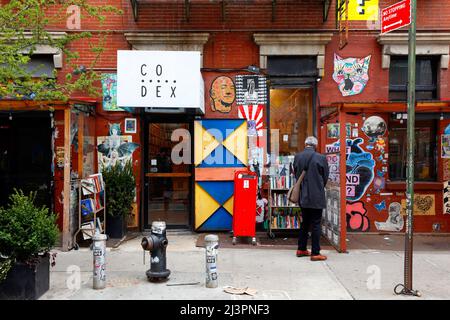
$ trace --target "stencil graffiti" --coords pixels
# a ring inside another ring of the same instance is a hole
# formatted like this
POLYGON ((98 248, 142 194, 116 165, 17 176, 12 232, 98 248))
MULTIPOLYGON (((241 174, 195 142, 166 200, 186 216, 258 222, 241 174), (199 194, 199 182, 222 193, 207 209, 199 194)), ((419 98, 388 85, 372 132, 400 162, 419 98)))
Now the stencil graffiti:
POLYGON ((348 154, 346 162, 346 170, 347 174, 352 174, 359 175, 359 184, 355 186, 355 195, 346 197, 348 201, 356 201, 362 198, 369 186, 372 182, 374 178, 374 172, 375 162, 371 153, 364 151, 360 145, 364 140, 360 138, 358 138, 353 140, 347 139, 347 147, 350 147, 350 154, 348 154))
POLYGON ((334 56, 334 68, 333 79, 338 85, 339 90, 343 96, 349 96, 359 94, 363 91, 369 79, 368 73, 371 56, 370 55, 365 58, 348 58, 344 59, 336 54, 334 56))
POLYGON ((389 205, 388 214, 389 214, 387 220, 384 222, 375 222, 375 225, 378 231, 401 231, 403 228, 404 224, 404 220, 402 215, 401 214, 401 204, 397 202, 394 202, 389 205))
POLYGON ((359 201, 354 203, 347 203, 346 207, 346 211, 347 231, 360 231, 365 232, 370 229, 370 221, 367 215, 367 211, 365 207, 363 202, 359 201))

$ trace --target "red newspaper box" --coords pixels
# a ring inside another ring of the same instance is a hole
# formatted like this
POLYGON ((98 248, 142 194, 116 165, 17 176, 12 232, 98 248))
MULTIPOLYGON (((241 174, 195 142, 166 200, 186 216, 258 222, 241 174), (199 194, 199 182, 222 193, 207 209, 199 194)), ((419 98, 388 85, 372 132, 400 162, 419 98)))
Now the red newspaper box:
POLYGON ((232 225, 233 229, 233 245, 236 244, 236 237, 252 237, 252 244, 256 246, 256 207, 257 185, 257 181, 258 181, 256 173, 246 170, 242 171, 236 171, 234 177, 234 193, 233 216, 233 221, 232 225))

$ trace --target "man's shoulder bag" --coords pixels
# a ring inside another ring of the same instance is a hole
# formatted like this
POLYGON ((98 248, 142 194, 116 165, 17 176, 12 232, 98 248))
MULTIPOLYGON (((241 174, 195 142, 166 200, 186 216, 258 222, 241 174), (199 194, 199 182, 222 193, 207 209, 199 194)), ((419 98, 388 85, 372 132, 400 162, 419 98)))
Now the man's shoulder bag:
POLYGON ((312 158, 314 156, 315 152, 313 152, 313 153, 308 160, 308 161, 300 176, 297 180, 295 184, 290 188, 287 194, 287 199, 291 202, 297 204, 299 203, 300 196, 301 190, 301 184, 305 176, 312 158))

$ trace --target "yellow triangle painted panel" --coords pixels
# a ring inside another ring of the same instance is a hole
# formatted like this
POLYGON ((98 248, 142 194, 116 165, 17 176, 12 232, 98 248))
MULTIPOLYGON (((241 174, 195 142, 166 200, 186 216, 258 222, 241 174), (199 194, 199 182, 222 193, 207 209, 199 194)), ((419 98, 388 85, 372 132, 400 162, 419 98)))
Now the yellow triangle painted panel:
POLYGON ((194 161, 196 166, 200 164, 207 156, 209 156, 212 151, 221 144, 215 139, 215 137, 205 130, 201 125, 199 121, 194 121, 194 143, 195 141, 194 150, 194 161))
POLYGON ((248 159, 248 153, 247 122, 244 121, 241 125, 228 136, 222 144, 226 148, 244 164, 247 165, 248 159))
POLYGON ((231 196, 223 205, 224 208, 232 215, 233 215, 234 196, 231 196))
POLYGON ((201 186, 196 183, 195 186, 195 227, 196 229, 200 227, 221 205, 209 195, 201 186))

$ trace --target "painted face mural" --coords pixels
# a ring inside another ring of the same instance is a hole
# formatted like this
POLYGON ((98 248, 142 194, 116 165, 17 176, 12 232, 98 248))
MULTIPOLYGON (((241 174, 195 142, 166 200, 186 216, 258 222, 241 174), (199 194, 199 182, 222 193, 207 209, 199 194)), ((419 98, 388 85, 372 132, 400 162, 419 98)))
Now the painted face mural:
POLYGON ((212 82, 210 90, 211 103, 211 107, 213 111, 218 111, 224 113, 228 113, 231 111, 232 105, 235 100, 236 93, 235 92, 235 86, 233 81, 230 77, 224 76, 219 76, 212 82))
POLYGON ((337 83, 340 90, 343 96, 349 96, 358 94, 362 92, 367 83, 369 79, 368 73, 371 57, 370 55, 365 58, 348 58, 344 59, 336 54, 334 56, 334 67, 333 80, 337 83))
POLYGON ((363 143, 363 139, 358 138, 353 140, 350 139, 346 139, 347 147, 350 147, 350 152, 347 157, 346 164, 346 170, 347 174, 358 175, 359 177, 359 184, 355 185, 355 189, 354 196, 347 196, 347 201, 356 201, 362 198, 369 186, 372 182, 374 178, 374 172, 375 162, 371 153, 364 151, 359 144, 363 143))

